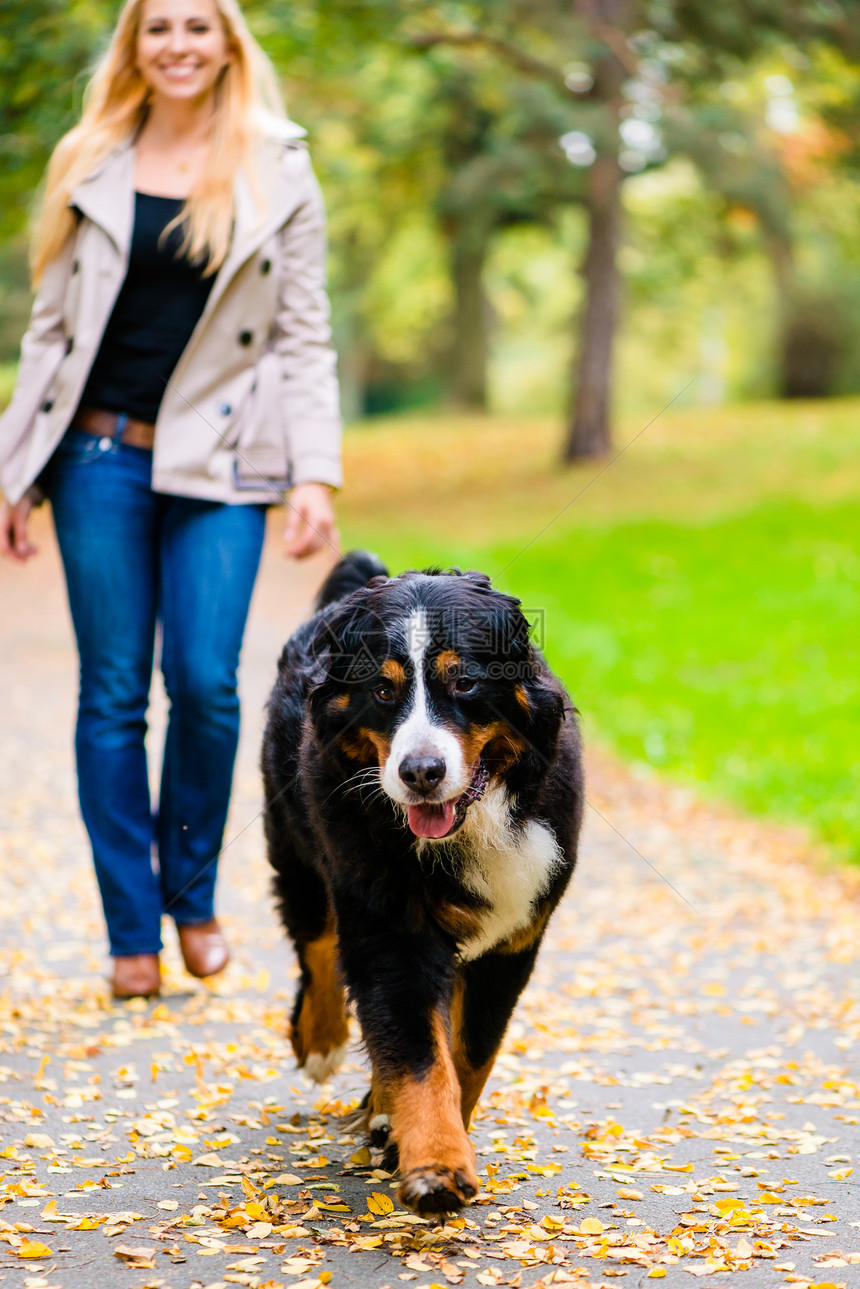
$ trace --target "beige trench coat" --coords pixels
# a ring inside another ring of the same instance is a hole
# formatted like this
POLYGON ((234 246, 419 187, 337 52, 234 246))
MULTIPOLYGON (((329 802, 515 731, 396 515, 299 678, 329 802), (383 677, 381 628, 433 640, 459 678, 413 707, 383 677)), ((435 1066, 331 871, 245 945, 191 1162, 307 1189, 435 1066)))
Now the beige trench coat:
MULTIPOLYGON (((227 502, 273 502, 288 487, 311 481, 340 485, 340 426, 335 358, 331 345, 325 279, 324 206, 298 126, 278 121, 264 144, 267 211, 260 220, 246 182, 237 178, 234 233, 231 248, 217 275, 201 317, 165 391, 157 419, 153 457, 152 487, 159 492, 227 502)), ((70 199, 81 216, 74 236, 44 274, 22 345, 18 380, 13 399, 0 420, 0 489, 13 505, 37 479, 71 422, 126 273, 134 213, 134 153, 131 141, 116 150, 70 199)))

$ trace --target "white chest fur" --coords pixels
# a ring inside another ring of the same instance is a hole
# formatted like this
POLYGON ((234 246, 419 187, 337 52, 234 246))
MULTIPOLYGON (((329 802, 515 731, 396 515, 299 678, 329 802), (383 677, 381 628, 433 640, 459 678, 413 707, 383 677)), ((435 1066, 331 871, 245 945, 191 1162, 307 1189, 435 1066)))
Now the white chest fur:
POLYGON ((465 886, 489 904, 479 931, 461 945, 460 954, 464 960, 473 960, 529 923, 534 902, 546 889, 561 857, 555 837, 545 824, 530 819, 521 829, 514 829, 511 824, 507 794, 498 785, 492 785, 481 800, 470 807, 457 840, 461 879, 465 886))

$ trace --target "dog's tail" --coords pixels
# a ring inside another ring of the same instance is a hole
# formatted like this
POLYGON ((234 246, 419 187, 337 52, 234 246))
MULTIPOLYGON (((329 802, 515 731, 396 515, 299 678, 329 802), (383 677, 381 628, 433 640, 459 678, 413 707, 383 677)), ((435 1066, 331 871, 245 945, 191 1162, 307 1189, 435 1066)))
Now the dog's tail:
POLYGON ((317 611, 341 599, 364 586, 374 577, 379 575, 388 576, 388 570, 378 557, 367 551, 351 551, 345 555, 333 569, 323 584, 317 596, 315 607, 317 611))

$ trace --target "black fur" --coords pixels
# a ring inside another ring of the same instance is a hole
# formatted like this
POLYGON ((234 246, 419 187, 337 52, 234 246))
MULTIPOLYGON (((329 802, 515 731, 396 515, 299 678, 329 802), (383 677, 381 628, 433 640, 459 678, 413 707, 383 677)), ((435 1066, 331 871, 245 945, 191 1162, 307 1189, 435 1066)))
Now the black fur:
MULTIPOLYGON (((398 1146, 398 1122, 406 1119, 393 1092, 409 1083, 418 1104, 433 1069, 442 1070, 439 1025, 444 1025, 464 1086, 464 1119, 471 1111, 464 1085, 491 1063, 534 962, 547 919, 563 893, 574 866, 584 798, 580 746, 574 711, 563 689, 533 646, 518 601, 493 589, 481 573, 410 572, 391 579, 374 557, 352 552, 333 572, 320 593, 317 614, 286 643, 270 703, 262 760, 266 798, 265 828, 280 910, 302 965, 302 981, 293 1016, 294 1044, 301 1063, 308 1061, 296 1031, 311 981, 310 954, 335 929, 342 978, 356 1010, 374 1073, 366 1121, 376 1112, 393 1113, 392 1136, 398 1146), (389 746, 410 710, 406 689, 392 702, 380 666, 392 659, 415 687, 403 624, 419 609, 431 629, 425 680, 431 717, 464 747, 475 747, 491 731, 480 753, 496 796, 508 795, 512 847, 537 823, 557 841, 558 861, 530 907, 526 926, 470 957, 470 930, 491 912, 489 900, 463 879, 474 847, 466 826, 449 840, 419 840, 407 825, 403 809, 382 790, 368 753, 389 746), (443 649, 459 660, 453 681, 432 665, 443 649)), ((452 1146, 449 1159, 414 1160, 421 1152, 411 1137, 401 1199, 423 1212, 454 1209, 474 1192, 473 1169, 452 1146)), ((427 1152, 446 1152, 428 1139, 427 1152)))

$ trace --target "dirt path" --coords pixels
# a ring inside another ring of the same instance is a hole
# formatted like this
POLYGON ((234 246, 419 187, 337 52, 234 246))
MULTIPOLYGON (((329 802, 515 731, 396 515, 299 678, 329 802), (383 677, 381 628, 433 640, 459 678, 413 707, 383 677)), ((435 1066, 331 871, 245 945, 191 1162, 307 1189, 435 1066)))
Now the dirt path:
POLYGON ((858 882, 805 858, 802 838, 737 818, 591 757, 587 834, 580 869, 515 1019, 474 1129, 485 1191, 465 1215, 440 1230, 398 1211, 389 1178, 337 1118, 364 1090, 360 1053, 321 1093, 296 1074, 283 1033, 294 968, 271 911, 261 837, 256 759, 263 705, 281 643, 308 603, 318 570, 295 577, 272 548, 267 555, 249 630, 243 676, 246 717, 219 902, 237 957, 217 987, 207 988, 183 975, 172 940, 167 951, 167 990, 157 1005, 110 1003, 103 977, 103 936, 85 842, 76 811, 70 749, 75 677, 68 622, 53 541, 41 530, 42 557, 28 570, 0 566, 2 723, 0 746, 0 1280, 27 1288, 92 1286, 315 1286, 605 1284, 689 1284, 688 1274, 752 1286, 860 1284, 860 1205, 855 1180, 860 1112, 856 967, 860 946, 858 882))

